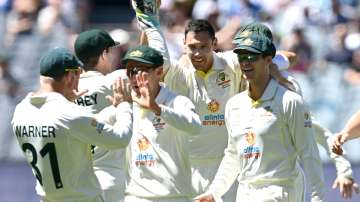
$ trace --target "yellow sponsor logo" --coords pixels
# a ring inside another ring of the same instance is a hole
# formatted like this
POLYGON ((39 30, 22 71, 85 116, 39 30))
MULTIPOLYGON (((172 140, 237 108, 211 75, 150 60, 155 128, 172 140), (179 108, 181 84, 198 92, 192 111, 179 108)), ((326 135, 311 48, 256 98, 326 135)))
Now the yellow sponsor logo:
POLYGON ((208 110, 212 112, 213 112, 213 113, 218 111, 220 107, 220 105, 216 100, 212 100, 209 104, 208 102, 208 110))

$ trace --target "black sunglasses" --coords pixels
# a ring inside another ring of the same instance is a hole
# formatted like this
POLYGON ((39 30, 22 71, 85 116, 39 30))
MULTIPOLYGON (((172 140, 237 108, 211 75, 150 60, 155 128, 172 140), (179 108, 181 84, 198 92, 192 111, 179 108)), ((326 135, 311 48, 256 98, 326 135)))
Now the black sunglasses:
POLYGON ((239 54, 237 55, 239 63, 240 62, 254 62, 258 60, 261 55, 259 54, 248 53, 246 54, 239 54))
POLYGON ((127 69, 126 73, 129 78, 138 74, 140 71, 145 72, 150 72, 150 70, 157 68, 155 67, 151 67, 145 68, 135 67, 131 69, 127 69))

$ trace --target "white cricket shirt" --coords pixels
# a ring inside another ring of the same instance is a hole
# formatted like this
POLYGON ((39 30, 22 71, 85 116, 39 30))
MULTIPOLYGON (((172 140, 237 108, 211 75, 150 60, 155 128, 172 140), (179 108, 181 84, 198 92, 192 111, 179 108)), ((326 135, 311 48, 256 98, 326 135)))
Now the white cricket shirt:
POLYGON ((296 165, 297 159, 303 166, 306 178, 309 183, 312 201, 323 201, 325 192, 324 189, 324 181, 322 167, 314 137, 310 114, 300 95, 290 91, 281 86, 275 80, 270 80, 260 100, 255 102, 248 96, 248 91, 245 91, 231 98, 226 105, 226 125, 229 133, 228 146, 225 151, 225 155, 217 174, 209 189, 209 193, 211 193, 217 198, 224 194, 238 176, 239 183, 253 185, 293 185, 296 177, 299 173, 299 169, 296 165))
POLYGON ((127 146, 130 140, 132 132, 132 112, 129 103, 121 103, 117 108, 116 117, 118 121, 114 126, 98 123, 94 126, 91 124, 94 120, 94 115, 88 110, 69 101, 60 94, 53 92, 39 95, 28 94, 17 106, 15 110, 12 122, 13 130, 25 155, 33 170, 33 172, 37 179, 36 191, 44 200, 57 201, 89 201, 93 200, 101 195, 101 190, 93 170, 90 147, 92 143, 108 149, 112 149, 123 148, 127 146))
POLYGON ((160 91, 156 98, 156 102, 161 106, 161 115, 157 116, 151 111, 141 108, 135 104, 133 106, 134 123, 133 136, 130 144, 127 150, 128 152, 127 158, 130 161, 128 171, 130 178, 124 195, 132 195, 144 198, 187 198, 192 196, 191 191, 191 171, 188 154, 188 149, 187 134, 198 134, 201 127, 199 117, 194 111, 194 106, 188 98, 175 94, 162 86, 160 91))

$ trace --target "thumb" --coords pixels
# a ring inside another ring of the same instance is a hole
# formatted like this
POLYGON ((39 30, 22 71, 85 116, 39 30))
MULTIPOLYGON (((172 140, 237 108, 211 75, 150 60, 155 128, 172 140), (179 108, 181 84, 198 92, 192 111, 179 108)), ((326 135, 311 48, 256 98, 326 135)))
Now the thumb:
POLYGON ((339 139, 340 144, 344 144, 346 141, 346 136, 345 135, 341 135, 341 137, 339 139))
POLYGON ((88 89, 82 90, 83 91, 78 91, 74 89, 73 92, 76 96, 77 98, 80 97, 89 91, 88 89))
POLYGON ((114 98, 112 96, 108 95, 105 97, 108 102, 110 102, 111 106, 114 102, 114 98))

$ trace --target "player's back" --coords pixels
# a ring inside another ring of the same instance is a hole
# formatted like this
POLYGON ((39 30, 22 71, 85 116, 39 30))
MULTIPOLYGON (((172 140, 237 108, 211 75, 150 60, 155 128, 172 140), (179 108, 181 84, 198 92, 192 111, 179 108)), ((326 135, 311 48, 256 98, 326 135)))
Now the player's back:
POLYGON ((90 124, 92 119, 91 113, 84 109, 68 101, 61 95, 57 93, 47 93, 39 96, 34 96, 30 94, 16 107, 12 123, 14 132, 19 142, 19 144, 32 168, 33 172, 37 179, 37 183, 36 187, 37 193, 41 196, 43 201, 100 201, 100 188, 92 169, 90 145, 76 136, 76 134, 85 123, 90 124))

